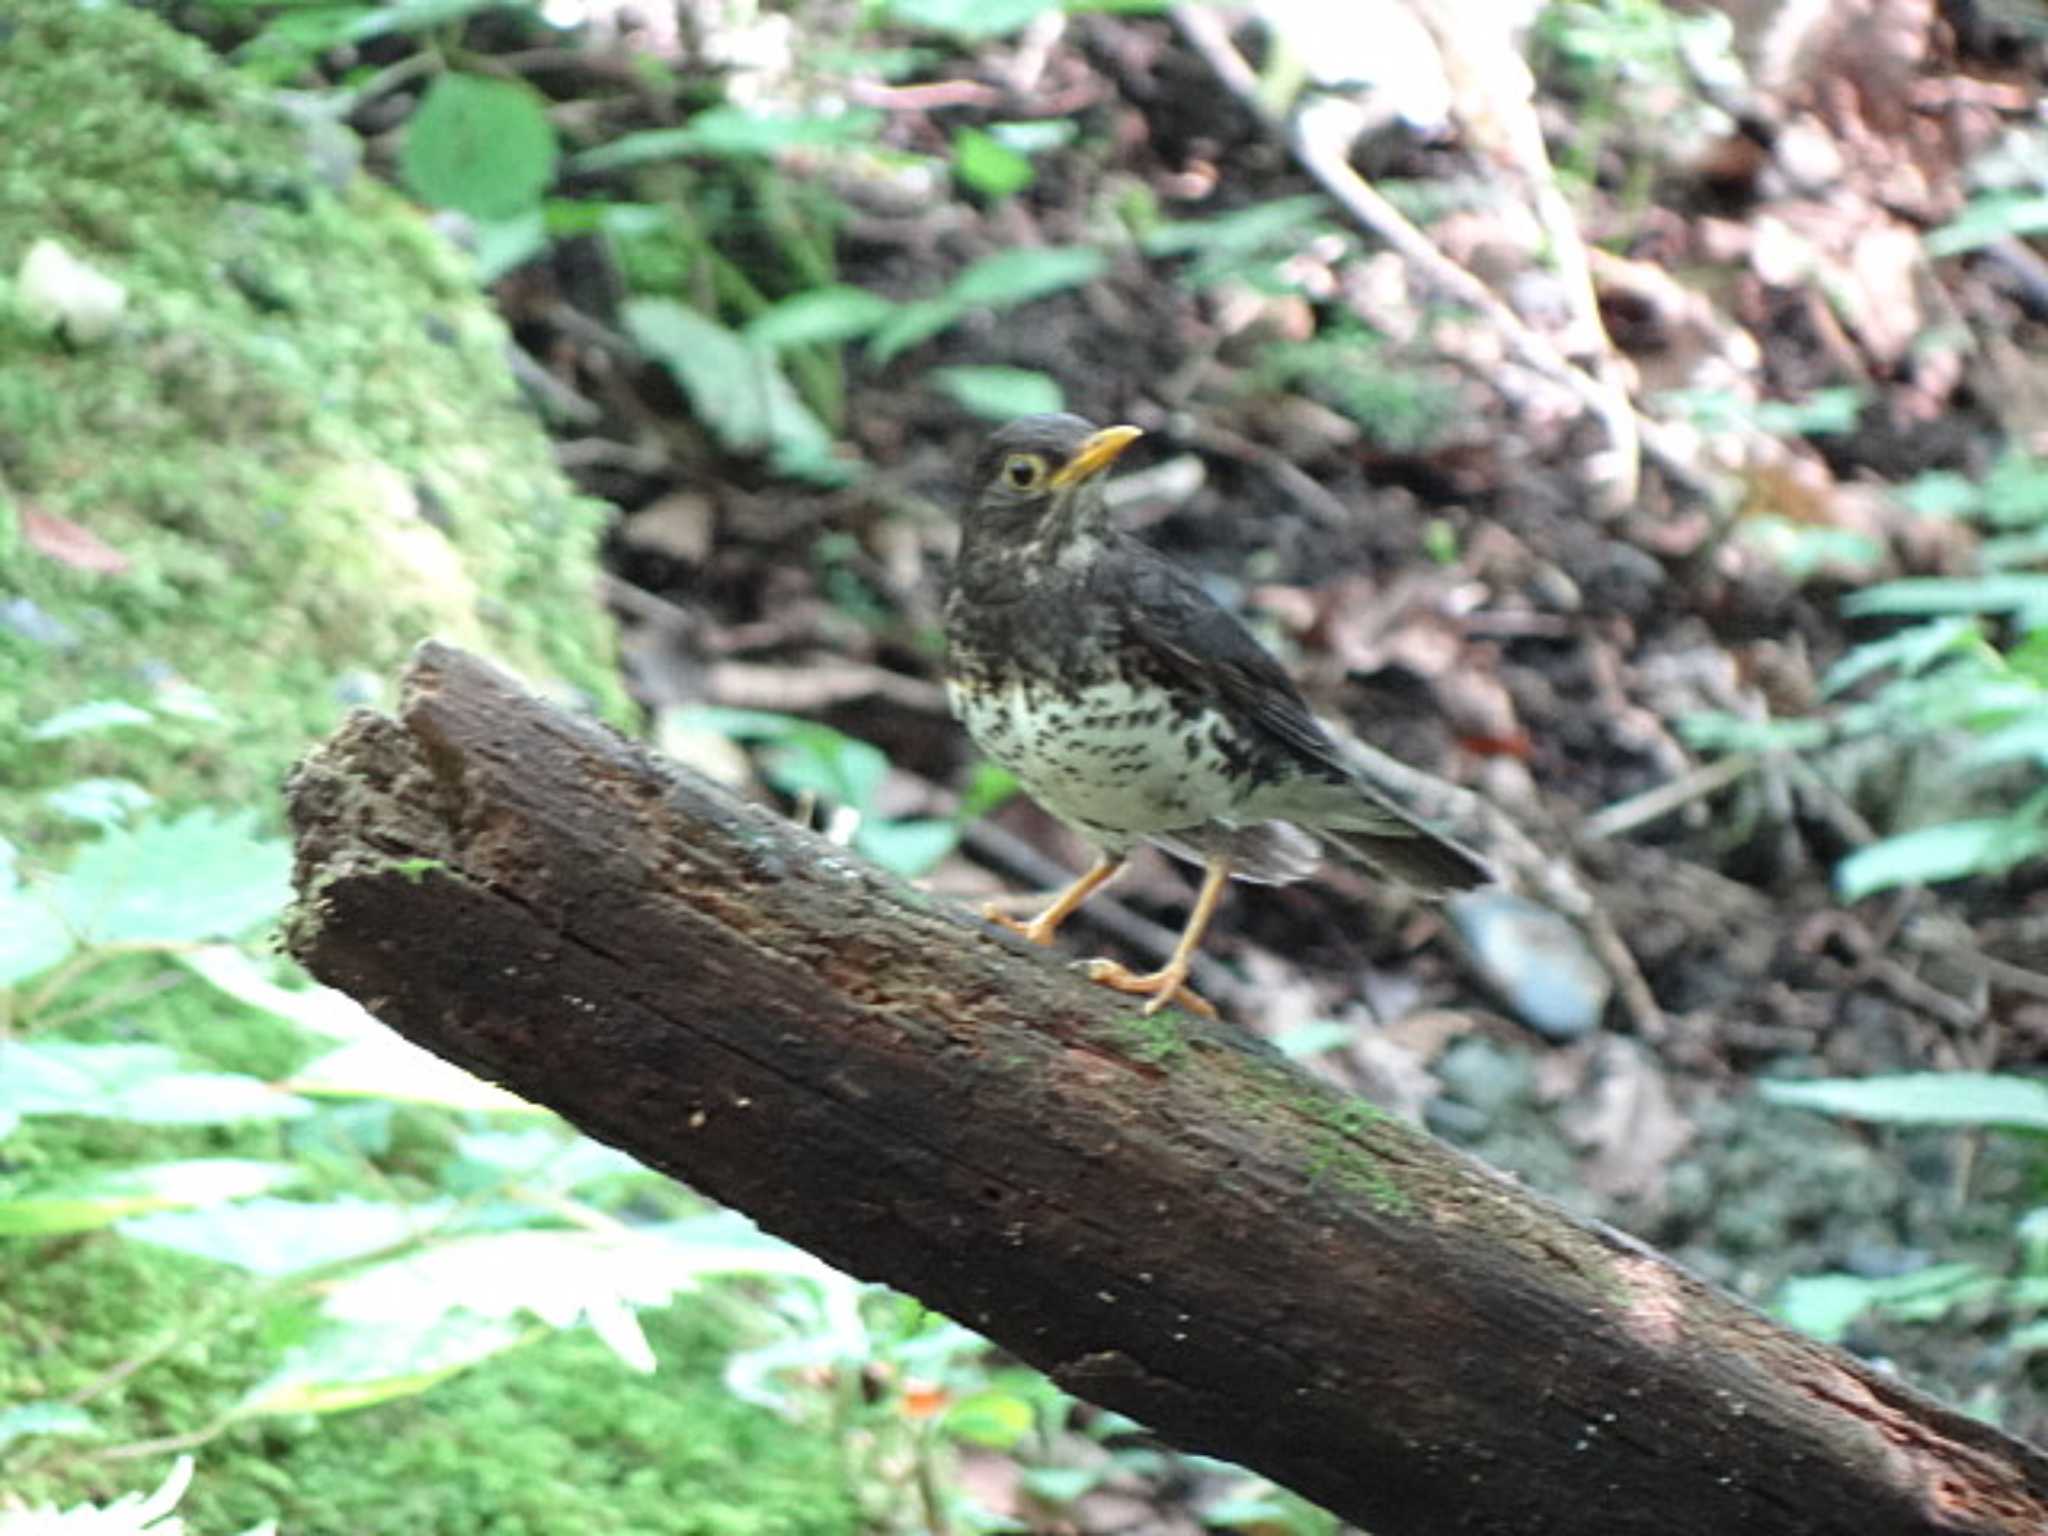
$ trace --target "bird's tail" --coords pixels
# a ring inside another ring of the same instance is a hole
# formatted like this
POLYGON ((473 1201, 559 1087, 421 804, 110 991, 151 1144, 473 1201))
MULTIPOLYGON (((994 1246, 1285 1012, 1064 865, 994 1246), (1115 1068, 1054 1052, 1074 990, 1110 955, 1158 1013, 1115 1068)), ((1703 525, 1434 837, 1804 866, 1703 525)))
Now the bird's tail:
POLYGON ((1414 819, 1362 781, 1302 780, 1287 787, 1284 814, 1383 877, 1404 883, 1427 895, 1449 894, 1489 883, 1498 878, 1479 857, 1414 819))

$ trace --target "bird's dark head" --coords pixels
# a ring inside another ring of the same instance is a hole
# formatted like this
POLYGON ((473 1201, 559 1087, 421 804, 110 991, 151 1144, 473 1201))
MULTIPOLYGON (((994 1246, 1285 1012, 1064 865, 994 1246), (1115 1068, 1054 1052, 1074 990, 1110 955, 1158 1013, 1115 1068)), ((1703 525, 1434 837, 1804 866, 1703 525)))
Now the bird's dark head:
POLYGON ((1103 473, 1140 434, 1138 427, 1116 426, 1101 429, 1071 414, 1043 414, 1020 418, 991 433, 976 460, 963 538, 970 545, 990 538, 1006 544, 1029 543, 1048 549, 1063 545, 1076 535, 1099 532, 1104 524, 1103 473))

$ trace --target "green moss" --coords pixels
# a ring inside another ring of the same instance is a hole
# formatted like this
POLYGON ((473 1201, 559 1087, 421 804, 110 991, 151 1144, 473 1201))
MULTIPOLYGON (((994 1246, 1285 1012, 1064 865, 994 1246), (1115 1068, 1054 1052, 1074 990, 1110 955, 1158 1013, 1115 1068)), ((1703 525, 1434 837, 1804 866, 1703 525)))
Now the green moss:
MULTIPOLYGON (((337 1417, 265 1420, 238 1427, 197 1450, 198 1474, 179 1511, 195 1533, 240 1531, 269 1518, 296 1536, 368 1536, 372 1533, 517 1533, 521 1536, 834 1536, 861 1528, 828 1439, 732 1398, 718 1374, 736 1335, 701 1298, 644 1317, 662 1369, 653 1378, 632 1375, 589 1334, 560 1334, 491 1361, 419 1397, 337 1417)), ((190 1430, 217 1417, 276 1360, 265 1332, 282 1314, 254 1306, 255 1289, 230 1271, 102 1234, 84 1241, 0 1244, 0 1402, 45 1399, 81 1389, 145 1344, 177 1339, 169 1351, 87 1405, 105 1440, 19 1443, 0 1468, 8 1492, 29 1502, 104 1499, 160 1480, 171 1458, 97 1462, 92 1447, 190 1430)))
POLYGON ((36 790, 85 774, 125 774, 172 798, 270 798, 286 764, 431 633, 489 650, 519 670, 621 713, 609 628, 591 595, 603 509, 568 489, 504 365, 505 336, 454 254, 399 200, 364 180, 325 181, 299 125, 201 48, 127 5, 19 0, 0 34, 9 128, 0 138, 0 586, 46 621, 0 627, 0 820, 36 790), (50 238, 128 290, 127 314, 110 338, 77 345, 37 329, 8 285, 27 250, 50 238), (187 723, 25 746, 18 730, 86 698, 157 702, 174 678, 194 684, 220 704, 226 724, 187 723), (122 571, 85 570, 47 551, 53 518, 79 526, 126 560, 122 571))
POLYGON ((1149 1016, 1139 1013, 1118 1015, 1112 1024, 1120 1049, 1132 1059, 1149 1064, 1163 1064, 1184 1054, 1187 1047, 1178 1025, 1165 1014, 1149 1016))

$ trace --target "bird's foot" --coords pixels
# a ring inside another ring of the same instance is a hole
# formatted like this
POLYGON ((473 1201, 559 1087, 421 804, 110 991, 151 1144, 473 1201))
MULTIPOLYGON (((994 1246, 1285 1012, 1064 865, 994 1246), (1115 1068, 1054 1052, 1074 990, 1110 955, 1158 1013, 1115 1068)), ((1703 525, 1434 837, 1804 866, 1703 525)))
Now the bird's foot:
POLYGON ((985 921, 1018 935, 1035 945, 1050 946, 1059 925, 1058 917, 1048 923, 1047 918, 1053 915, 1049 912, 1043 913, 1027 922, 1005 913, 996 903, 988 903, 982 909, 982 916, 985 921))
POLYGON ((1140 1012, 1147 1016, 1154 1015, 1170 1004, 1176 1003, 1192 1012, 1211 1019, 1218 1017, 1216 1008, 1184 983, 1190 967, 1185 961, 1172 962, 1153 973, 1137 973, 1112 960, 1096 959, 1086 962, 1084 972, 1090 980, 1121 992, 1150 997, 1140 1012))

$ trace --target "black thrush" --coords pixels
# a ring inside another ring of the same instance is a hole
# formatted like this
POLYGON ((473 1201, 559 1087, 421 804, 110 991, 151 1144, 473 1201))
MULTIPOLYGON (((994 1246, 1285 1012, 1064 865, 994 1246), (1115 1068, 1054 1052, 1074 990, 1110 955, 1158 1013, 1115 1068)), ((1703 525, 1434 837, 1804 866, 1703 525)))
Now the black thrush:
POLYGON ((949 701, 979 747, 1010 770, 1041 805, 1100 849, 1096 863, 1028 924, 988 911, 989 918, 1043 945, 1088 896, 1116 875, 1135 846, 1148 841, 1205 869, 1200 892, 1173 954, 1160 970, 1140 975, 1111 960, 1090 961, 1088 975, 1117 990, 1147 996, 1147 1015, 1174 1001, 1214 1014, 1185 982, 1193 956, 1230 878, 1281 885, 1308 877, 1327 843, 1383 875, 1433 894, 1471 888, 1493 877, 1476 857, 1418 823, 1361 780, 1316 720, 1277 661, 1188 574, 1109 521, 1102 473, 1142 432, 1053 413, 1022 418, 992 433, 977 460, 946 615, 949 701))

